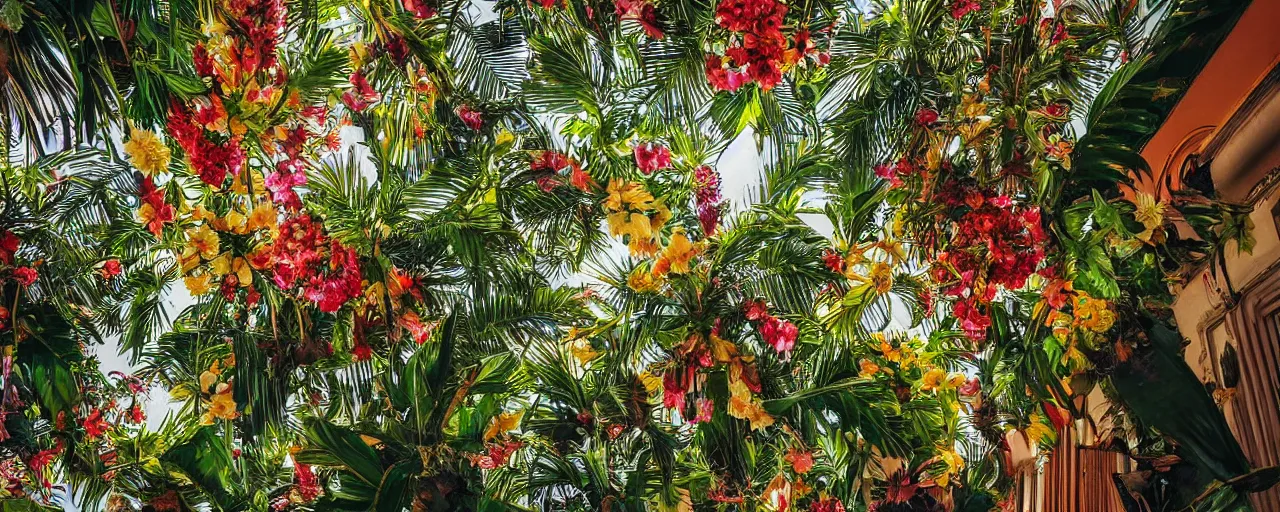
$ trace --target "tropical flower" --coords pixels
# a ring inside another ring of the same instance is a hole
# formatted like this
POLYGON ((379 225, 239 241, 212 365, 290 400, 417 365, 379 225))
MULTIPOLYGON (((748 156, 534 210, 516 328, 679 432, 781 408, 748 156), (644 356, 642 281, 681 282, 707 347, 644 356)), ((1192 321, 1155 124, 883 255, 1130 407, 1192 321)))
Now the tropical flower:
POLYGON ((580 337, 572 340, 568 343, 568 348, 570 352, 580 364, 584 365, 599 356, 587 338, 580 337))
POLYGON ((951 6, 951 14, 954 19, 960 19, 971 13, 981 11, 981 5, 975 0, 955 0, 951 6))
POLYGON ((806 474, 812 469, 814 463, 812 452, 791 448, 784 457, 785 462, 790 463, 794 472, 801 475, 806 474))
POLYGON ((926 392, 940 390, 946 381, 946 373, 944 370, 937 368, 932 368, 927 371, 922 378, 921 383, 921 390, 926 392))
POLYGON ((86 432, 86 436, 90 439, 96 439, 102 437, 110 429, 110 425, 104 419, 102 409, 95 407, 91 411, 83 420, 82 425, 86 432))
POLYGON ((917 125, 924 127, 930 127, 939 120, 939 114, 937 111, 927 107, 921 107, 916 113, 914 118, 917 125))
POLYGON ((1135 194, 1135 210, 1134 215, 1137 221, 1144 225, 1144 230, 1136 236, 1145 242, 1150 242, 1153 234, 1155 230, 1163 225, 1164 215, 1166 208, 1166 204, 1162 201, 1157 201, 1154 196, 1145 192, 1140 191, 1135 194))
POLYGON ((634 156, 638 168, 643 174, 648 175, 659 170, 665 169, 671 166, 671 161, 670 150, 664 146, 651 142, 638 144, 633 150, 634 156))
POLYGON ((860 369, 859 376, 863 378, 870 378, 877 374, 881 369, 879 365, 867 359, 862 359, 860 362, 860 369))
POLYGON ((206 225, 202 225, 197 227, 186 229, 186 234, 187 242, 182 255, 183 260, 190 260, 197 256, 201 259, 206 260, 211 260, 218 255, 220 242, 218 235, 206 225))
POLYGON ((456 112, 459 117, 468 128, 478 131, 483 127, 483 118, 481 112, 474 109, 468 105, 463 105, 458 108, 456 112))
POLYGON ((12 270, 12 278, 24 287, 30 287, 38 278, 38 273, 34 268, 28 267, 17 267, 12 270))
POLYGON ((211 395, 206 412, 201 415, 201 425, 211 425, 218 419, 232 420, 239 416, 237 410, 237 405, 233 397, 231 384, 223 382, 216 385, 215 392, 211 395))
POLYGON ((483 436, 484 441, 490 441, 507 432, 515 429, 518 427, 523 416, 523 411, 512 412, 514 413, 503 412, 494 417, 491 421, 483 436))
POLYGON ((211 275, 206 273, 195 276, 188 276, 184 277, 184 284, 192 296, 199 296, 209 292, 212 288, 211 275))
POLYGON ((700 251, 699 247, 692 243, 681 229, 676 229, 672 234, 669 243, 663 251, 661 259, 669 264, 670 271, 679 274, 687 273, 690 269, 690 262, 700 251))
POLYGON ((170 160, 170 150, 154 133, 150 131, 133 128, 130 133, 130 140, 124 144, 124 150, 130 156, 130 160, 134 167, 145 176, 150 177, 167 173, 170 160))

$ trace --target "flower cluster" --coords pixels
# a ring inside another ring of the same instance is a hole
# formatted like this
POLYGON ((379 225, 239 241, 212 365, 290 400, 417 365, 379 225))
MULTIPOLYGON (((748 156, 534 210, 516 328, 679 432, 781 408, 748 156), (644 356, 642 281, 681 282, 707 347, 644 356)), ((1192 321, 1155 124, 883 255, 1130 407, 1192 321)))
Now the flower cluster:
POLYGON ((335 312, 352 299, 361 296, 363 288, 359 259, 354 250, 330 239, 323 231, 322 226, 306 213, 286 219, 280 228, 280 235, 273 248, 271 259, 273 263, 273 282, 283 290, 298 290, 298 295, 314 303, 324 312, 335 312))
POLYGON ((136 213, 139 220, 152 233, 157 237, 160 237, 165 226, 173 222, 176 214, 175 208, 165 201, 164 192, 155 185, 152 177, 143 177, 140 187, 141 204, 136 213))
POLYGON ((649 175, 657 171, 671 167, 671 159, 670 150, 664 146, 653 142, 639 143, 634 148, 633 152, 636 164, 642 174, 649 175))
POLYGON ((567 172, 568 184, 573 187, 583 192, 588 192, 599 187, 588 173, 575 161, 562 153, 548 150, 537 152, 530 164, 530 169, 535 181, 544 192, 551 192, 557 187, 563 185, 565 177, 563 173, 567 172))
POLYGON ((954 222, 952 236, 947 249, 936 253, 931 273, 935 282, 943 284, 943 294, 958 299, 953 310, 965 335, 976 341, 983 340, 991 319, 985 309, 1000 289, 1016 290, 1024 287, 1028 278, 1037 270, 1045 255, 1046 234, 1043 230, 1039 208, 1017 205, 1010 197, 971 187, 956 187, 940 195, 943 203, 958 210, 967 210, 954 222))
POLYGON ((708 55, 705 70, 709 81, 716 90, 734 91, 748 83, 755 82, 763 90, 769 90, 781 82, 782 74, 797 64, 807 55, 814 53, 814 47, 808 31, 803 29, 796 32, 790 41, 782 31, 788 10, 787 5, 777 0, 721 0, 716 9, 716 20, 718 25, 735 34, 733 40, 722 56, 714 54, 708 55))
POLYGON ((188 163, 204 183, 220 190, 224 186, 227 175, 237 176, 241 171, 247 157, 241 145, 241 135, 233 135, 226 111, 219 96, 211 96, 196 102, 194 108, 175 103, 172 107, 168 118, 167 129, 184 152, 188 163))
POLYGON ((748 301, 744 308, 747 320, 755 322, 760 335, 764 342, 780 354, 789 355, 794 348, 798 333, 798 327, 792 323, 769 314, 767 306, 763 300, 748 301))
POLYGON ((694 182, 694 190, 695 206, 704 237, 711 237, 717 233, 721 214, 721 204, 722 200, 720 188, 720 176, 717 170, 707 165, 702 165, 695 169, 694 182))
POLYGON ((659 236, 663 227, 671 217, 670 211, 661 200, 656 200, 645 188, 643 184, 614 178, 607 186, 607 196, 604 202, 604 208, 608 214, 607 221, 611 236, 623 236, 633 256, 652 256, 659 251, 659 236))

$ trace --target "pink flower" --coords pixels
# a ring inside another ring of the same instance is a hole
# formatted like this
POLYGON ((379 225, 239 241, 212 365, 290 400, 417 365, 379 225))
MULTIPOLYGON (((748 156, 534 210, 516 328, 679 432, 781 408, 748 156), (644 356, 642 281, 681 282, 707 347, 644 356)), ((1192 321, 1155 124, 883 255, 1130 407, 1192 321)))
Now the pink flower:
POLYGON ((771 316, 759 327, 761 335, 765 342, 773 347, 778 354, 789 354, 794 347, 798 334, 798 327, 788 321, 776 318, 771 316))
POLYGON ((707 55, 705 70, 709 83, 717 90, 733 92, 750 81, 750 77, 744 72, 729 68, 723 58, 715 54, 707 55))
POLYGON ((694 423, 711 422, 714 409, 714 402, 705 398, 701 398, 696 401, 697 414, 690 422, 694 423))
POLYGON ((357 112, 361 112, 368 108, 371 104, 380 100, 380 95, 369 83, 364 75, 359 70, 351 75, 349 80, 354 88, 345 92, 342 96, 343 103, 348 107, 357 112))
POLYGON ((633 151, 636 163, 642 173, 648 175, 659 170, 665 169, 671 166, 670 149, 652 142, 638 144, 633 151))
POLYGON ((992 324, 991 318, 985 313, 981 311, 980 306, 970 303, 975 302, 975 298, 971 297, 970 298, 956 302, 953 308, 953 312, 962 330, 972 341, 981 341, 985 339, 987 330, 992 324))
POLYGON ((951 14, 953 18, 958 20, 973 12, 979 12, 981 9, 981 5, 975 0, 956 0, 951 7, 951 14))
POLYGON ((479 131, 483 126, 483 120, 481 112, 473 109, 467 105, 463 105, 457 109, 457 114, 464 124, 473 130, 479 131))
POLYGON ((979 393, 981 389, 980 383, 977 377, 973 377, 963 385, 957 388, 961 395, 966 396, 973 396, 979 393))
POLYGON ((425 0, 402 0, 402 5, 406 11, 409 11, 415 18, 424 19, 432 17, 436 15, 437 11, 427 4, 425 0))
POLYGON ((38 278, 38 274, 36 270, 30 267, 17 267, 12 272, 13 278, 23 286, 31 286, 38 278))

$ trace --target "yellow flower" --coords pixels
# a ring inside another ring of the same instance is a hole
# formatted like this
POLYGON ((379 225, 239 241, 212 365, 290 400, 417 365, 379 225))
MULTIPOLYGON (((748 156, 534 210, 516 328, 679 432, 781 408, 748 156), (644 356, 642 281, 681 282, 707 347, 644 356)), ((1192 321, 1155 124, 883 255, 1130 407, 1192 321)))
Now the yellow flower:
POLYGON ((733 343, 726 340, 713 333, 709 337, 709 342, 714 362, 727 363, 738 355, 738 349, 733 343))
POLYGON ((946 464, 946 468, 934 479, 939 486, 946 487, 949 483, 952 475, 964 467, 964 461, 962 457, 952 449, 941 449, 937 458, 946 464))
POLYGON ((214 220, 212 223, 213 228, 218 231, 242 234, 246 232, 246 216, 232 208, 226 216, 214 220))
POLYGON ((203 34, 208 37, 215 37, 225 35, 228 29, 226 25, 221 22, 221 20, 215 17, 204 22, 201 28, 203 34))
POLYGON ((242 257, 231 257, 230 252, 222 253, 222 254, 211 262, 211 269, 213 273, 218 276, 223 276, 230 273, 236 274, 240 287, 248 287, 252 282, 252 275, 250 266, 247 260, 242 257))
POLYGON ((190 220, 193 222, 201 222, 210 223, 218 218, 217 216, 211 212, 202 204, 197 204, 190 212, 190 220))
POLYGON ((247 220, 247 229, 250 231, 256 231, 262 229, 267 229, 273 232, 277 229, 278 221, 278 211, 272 203, 264 201, 259 203, 251 210, 247 220))
POLYGON ((900 362, 902 355, 900 349, 895 348, 886 341, 883 334, 879 333, 873 334, 873 339, 877 337, 880 341, 880 351, 885 358, 891 362, 900 362))
POLYGON ((944 370, 937 368, 932 368, 926 372, 922 378, 921 391, 935 391, 942 387, 946 379, 946 373, 944 370))
POLYGON ((628 245, 631 256, 639 258, 646 258, 651 257, 657 253, 659 248, 656 242, 652 237, 648 238, 640 238, 632 237, 628 245))
POLYGON ((656 212, 650 219, 650 223, 651 231, 656 233, 660 231, 665 224, 669 221, 672 216, 671 212, 665 205, 664 201, 657 201, 654 205, 656 212))
POLYGON ((883 294, 887 293, 891 290, 893 283, 893 279, 892 268, 887 264, 883 262, 876 262, 872 267, 870 277, 870 281, 879 294, 883 294))
POLYGON ((207 260, 216 257, 219 249, 219 238, 217 234, 207 226, 203 225, 195 228, 186 229, 187 243, 183 253, 183 258, 189 258, 194 255, 198 255, 203 259, 207 260))
POLYGON ((971 118, 975 118, 986 114, 987 106, 984 102, 979 101, 977 94, 968 94, 963 96, 962 101, 962 107, 964 110, 964 116, 971 118))
POLYGON ((233 397, 231 384, 226 383, 218 383, 216 393, 211 396, 208 410, 201 416, 201 425, 212 425, 215 419, 225 419, 229 420, 234 419, 238 416, 236 403, 233 397))
POLYGON ((774 418, 765 411, 759 400, 754 397, 741 376, 743 369, 741 360, 730 366, 729 384, 730 396, 728 407, 728 412, 730 416, 748 421, 752 430, 762 429, 773 424, 774 418))
POLYGON ((670 263, 670 271, 676 273, 681 274, 689 272, 690 268, 690 262, 699 252, 698 247, 690 241, 682 229, 677 229, 672 233, 670 241, 667 246, 663 251, 662 257, 670 263))
POLYGON ((953 373, 948 376, 946 384, 948 388, 954 388, 962 386, 966 383, 966 376, 961 373, 953 373))
POLYGON ((905 250, 902 243, 894 239, 887 238, 877 243, 878 247, 888 255, 889 262, 893 265, 898 265, 906 261, 907 257, 905 250))
POLYGON ((523 411, 519 411, 512 413, 503 412, 494 417, 484 434, 484 440, 487 441, 493 440, 503 433, 513 430, 518 427, 523 415, 523 411))
POLYGON ((663 389, 662 379, 659 377, 647 371, 642 371, 638 377, 640 381, 645 388, 649 396, 659 396, 659 395, 663 389))
POLYGON ((206 273, 198 276, 190 276, 184 277, 184 283, 192 296, 199 296, 204 294, 212 289, 212 284, 210 279, 210 275, 206 273))
POLYGON ((625 182, 620 179, 612 179, 606 187, 607 196, 604 205, 609 211, 617 212, 626 208, 645 211, 653 209, 652 201, 654 200, 653 196, 646 191, 641 184, 633 182, 625 182))
POLYGON ((880 371, 880 367, 872 361, 866 359, 860 360, 860 371, 859 376, 865 378, 871 378, 880 371))
POLYGON ((1074 310, 1076 323, 1080 326, 1098 333, 1104 333, 1110 329, 1114 321, 1114 314, 1110 309, 1108 301, 1101 299, 1095 299, 1082 291, 1078 291, 1074 310))
POLYGON ((580 364, 584 365, 598 356, 598 354, 593 348, 589 340, 582 338, 578 338, 568 342, 568 348, 572 355, 578 360, 580 364))
POLYGON ((1024 431, 1030 441, 1037 444, 1044 445, 1051 444, 1054 440, 1054 432, 1052 428, 1046 424, 1044 419, 1039 411, 1032 413, 1029 419, 1029 424, 1024 431))
POLYGON ((209 369, 201 373, 199 378, 200 390, 202 392, 209 392, 212 387, 217 383, 222 372, 219 367, 219 363, 215 360, 211 365, 209 369))
POLYGON ((1157 201, 1153 195, 1140 191, 1136 193, 1135 202, 1135 217, 1144 227, 1144 231, 1136 236, 1143 241, 1150 241, 1155 229, 1159 228, 1163 223, 1166 204, 1162 201, 1157 201))
POLYGON ((636 268, 628 277, 627 285, 634 291, 641 293, 654 292, 658 290, 662 282, 660 278, 654 276, 649 272, 643 268, 636 268))
POLYGON ((247 169, 233 178, 232 184, 230 189, 233 193, 240 194, 249 194, 249 183, 252 179, 252 190, 255 196, 265 196, 268 191, 265 186, 263 177, 261 173, 253 170, 247 169))
POLYGON ((515 137, 512 133, 505 129, 502 129, 495 137, 495 144, 500 146, 509 143, 513 141, 515 137))
POLYGON ((170 160, 170 150, 153 132, 134 128, 130 133, 130 140, 124 144, 124 150, 130 157, 131 164, 144 175, 149 177, 167 173, 170 160))

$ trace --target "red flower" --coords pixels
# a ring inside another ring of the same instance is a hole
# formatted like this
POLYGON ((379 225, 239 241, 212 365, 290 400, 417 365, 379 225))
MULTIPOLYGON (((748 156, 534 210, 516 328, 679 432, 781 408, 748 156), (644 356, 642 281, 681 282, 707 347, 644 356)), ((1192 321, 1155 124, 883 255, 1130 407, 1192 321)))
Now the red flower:
POLYGON ((845 512, 845 508, 840 500, 834 497, 827 497, 813 501, 810 506, 810 512, 845 512))
POLYGON ((571 166, 570 184, 583 192, 590 192, 590 190, 597 187, 597 185, 588 173, 581 169, 578 165, 575 164, 571 166))
POLYGON ((437 11, 426 3, 424 0, 402 0, 402 5, 406 11, 409 11, 415 18, 424 19, 432 17, 436 15, 437 11))
POLYGON ((151 507, 158 512, 177 512, 181 510, 181 503, 179 497, 175 491, 170 490, 159 496, 154 498, 150 502, 151 507))
POLYGON ((697 213, 700 226, 702 229, 704 236, 708 237, 713 236, 717 233, 720 216, 720 209, 718 205, 712 204, 697 205, 697 213))
POLYGON ((709 82, 715 90, 720 90, 733 92, 739 89, 743 85, 750 81, 750 77, 745 73, 734 69, 730 69, 722 57, 712 54, 707 56, 705 71, 709 82))
POLYGON ((977 377, 974 377, 958 388, 959 393, 964 396, 973 396, 979 393, 981 389, 980 383, 977 377))
POLYGON ((273 202, 291 210, 299 210, 302 206, 301 199, 293 188, 307 184, 306 172, 300 170, 294 171, 294 166, 278 166, 278 170, 265 178, 264 184, 271 193, 273 202))
POLYGON ((102 410, 94 407, 89 415, 83 421, 82 425, 86 432, 88 439, 95 439, 101 437, 109 430, 110 426, 103 418, 102 410))
POLYGON ((318 479, 308 464, 295 462, 295 472, 296 488, 303 502, 308 502, 312 501, 319 496, 322 492, 318 479))
POLYGON ((754 321, 764 319, 768 317, 766 303, 762 300, 754 300, 746 303, 744 307, 745 311, 745 315, 748 320, 754 321))
POLYGON ((958 20, 973 12, 979 12, 981 9, 981 5, 975 0, 956 0, 952 3, 951 10, 951 14, 953 18, 958 20))
POLYGON ((784 460, 791 464, 794 472, 801 475, 806 474, 811 470, 814 464, 812 452, 792 449, 784 456, 784 460))
POLYGON ((823 255, 823 260, 824 264, 832 273, 843 274, 846 264, 845 259, 842 255, 831 249, 827 249, 823 255))
POLYGON ((12 263, 13 256, 20 244, 20 240, 15 234, 5 229, 0 235, 0 264, 8 265, 12 263))
POLYGON ((928 127, 939 120, 939 113, 931 108, 925 107, 921 107, 915 115, 915 120, 916 124, 922 127, 928 127))
POLYGON ((538 5, 544 9, 551 9, 557 7, 559 0, 534 0, 538 5))
POLYGON ((886 163, 882 163, 876 165, 873 169, 874 174, 879 178, 889 181, 891 188, 896 188, 902 186, 903 182, 900 178, 895 166, 886 163))
POLYGON ((127 421, 134 424, 139 424, 145 421, 146 416, 141 406, 135 404, 128 410, 128 414, 126 417, 127 421))
POLYGON ((357 71, 350 76, 349 82, 353 85, 354 89, 346 91, 342 96, 343 103, 348 107, 357 112, 361 112, 368 108, 371 104, 380 100, 380 94, 371 86, 362 72, 357 71))
POLYGON ((1041 403, 1045 414, 1054 427, 1055 431, 1059 431, 1063 429, 1071 419, 1069 412, 1050 402, 1046 401, 1041 403))
POLYGON ((642 173, 648 175, 656 171, 665 169, 671 166, 670 150, 664 146, 651 142, 638 144, 633 151, 636 163, 642 173))
POLYGON ((991 320, 989 316, 981 310, 981 306, 973 303, 976 302, 974 296, 969 298, 956 302, 953 308, 953 312, 957 320, 962 331, 972 340, 977 341, 981 341, 985 339, 987 330, 991 325, 991 320))
POLYGON ((23 286, 31 286, 38 278, 38 274, 36 270, 30 267, 17 267, 12 272, 13 278, 23 286))
POLYGON ((1061 103, 1052 103, 1045 106, 1044 109, 1045 114, 1050 117, 1059 118, 1064 117, 1068 111, 1068 106, 1061 103))
POLYGON ((358 339, 352 349, 352 355, 355 361, 365 361, 371 359, 372 355, 372 348, 362 339, 358 339))
POLYGON ((798 334, 798 328, 793 324, 788 321, 777 318, 769 315, 759 326, 760 333, 766 344, 772 346, 778 354, 788 354, 794 347, 798 334))
POLYGON ((122 273, 122 267, 118 259, 111 259, 104 262, 102 267, 99 269, 99 273, 104 280, 110 280, 122 273))
POLYGON ((474 110, 469 105, 463 105, 457 109, 457 114, 464 124, 473 130, 479 131, 483 126, 483 120, 481 112, 474 110))
POLYGON ((652 4, 645 0, 615 0, 615 14, 622 20, 635 20, 640 24, 650 38, 661 39, 665 36, 658 23, 656 9, 652 4))

